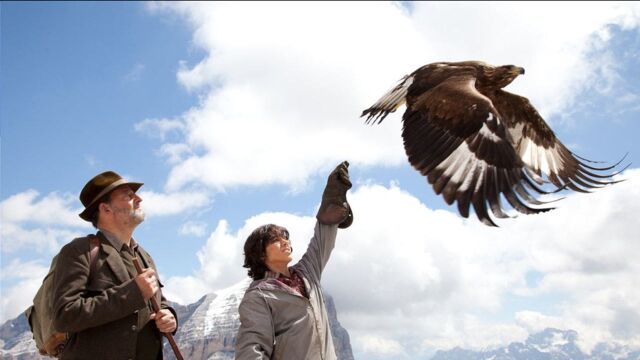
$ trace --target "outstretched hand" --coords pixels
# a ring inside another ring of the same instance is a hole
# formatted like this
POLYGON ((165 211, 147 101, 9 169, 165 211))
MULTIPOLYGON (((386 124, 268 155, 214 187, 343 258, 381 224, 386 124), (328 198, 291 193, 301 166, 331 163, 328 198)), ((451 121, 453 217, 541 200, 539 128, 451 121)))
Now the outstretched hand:
POLYGON ((349 163, 345 160, 335 168, 328 177, 327 184, 323 193, 321 206, 316 217, 319 222, 328 225, 333 225, 338 224, 340 228, 346 228, 351 225, 353 218, 353 214, 350 206, 347 201, 346 196, 347 191, 352 187, 348 171, 349 163))

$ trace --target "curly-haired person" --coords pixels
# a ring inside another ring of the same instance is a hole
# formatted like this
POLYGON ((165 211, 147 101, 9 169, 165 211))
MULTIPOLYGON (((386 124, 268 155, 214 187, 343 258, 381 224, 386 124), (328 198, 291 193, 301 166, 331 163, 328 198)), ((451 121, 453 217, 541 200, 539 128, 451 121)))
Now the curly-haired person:
POLYGON ((248 275, 254 280, 247 289, 239 307, 241 325, 238 333, 235 358, 240 360, 257 359, 302 360, 332 360, 337 359, 329 326, 329 322, 320 283, 322 272, 334 247, 338 228, 345 228, 351 225, 354 216, 346 199, 346 191, 352 187, 348 173, 348 164, 345 160, 329 176, 322 198, 313 236, 305 253, 299 262, 290 267, 292 249, 290 244, 288 231, 283 227, 271 224, 261 226, 254 230, 247 239, 244 246, 245 262, 243 267, 248 268, 248 275))

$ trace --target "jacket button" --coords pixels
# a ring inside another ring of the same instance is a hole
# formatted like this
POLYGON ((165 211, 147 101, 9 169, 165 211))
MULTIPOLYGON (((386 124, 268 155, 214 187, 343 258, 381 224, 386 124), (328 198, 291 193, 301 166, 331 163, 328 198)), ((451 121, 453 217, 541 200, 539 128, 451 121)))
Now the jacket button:
POLYGON ((137 326, 136 325, 132 325, 131 328, 132 331, 136 331, 137 330, 137 326))

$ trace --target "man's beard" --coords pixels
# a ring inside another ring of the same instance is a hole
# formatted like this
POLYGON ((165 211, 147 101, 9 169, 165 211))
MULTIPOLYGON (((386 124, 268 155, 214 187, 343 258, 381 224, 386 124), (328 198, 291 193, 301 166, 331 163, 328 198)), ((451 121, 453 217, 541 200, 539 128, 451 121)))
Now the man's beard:
POLYGON ((138 225, 143 222, 145 218, 145 214, 142 208, 133 209, 129 209, 113 207, 117 215, 121 215, 125 217, 131 224, 138 225))
POLYGON ((145 220, 145 214, 142 208, 138 208, 131 211, 130 214, 131 218, 134 222, 137 225, 141 223, 145 220))

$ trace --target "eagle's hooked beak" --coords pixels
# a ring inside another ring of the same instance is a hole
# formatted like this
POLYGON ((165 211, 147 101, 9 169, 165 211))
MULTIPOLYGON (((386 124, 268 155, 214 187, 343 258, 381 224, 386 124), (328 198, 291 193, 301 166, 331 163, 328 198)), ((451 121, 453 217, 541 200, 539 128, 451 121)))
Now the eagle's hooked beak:
POLYGON ((521 67, 516 67, 513 71, 519 75, 521 75, 525 74, 525 69, 521 67))

